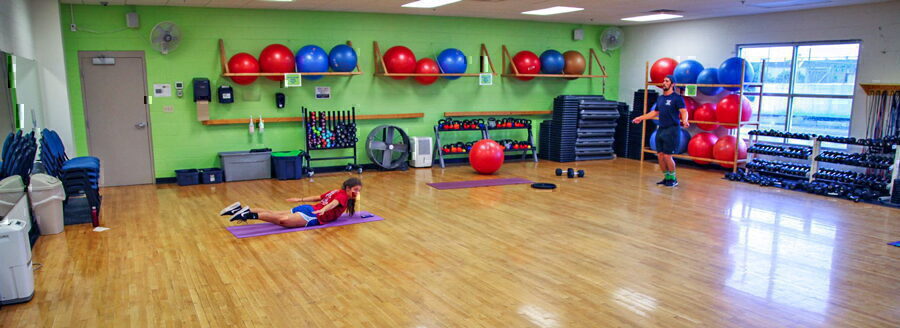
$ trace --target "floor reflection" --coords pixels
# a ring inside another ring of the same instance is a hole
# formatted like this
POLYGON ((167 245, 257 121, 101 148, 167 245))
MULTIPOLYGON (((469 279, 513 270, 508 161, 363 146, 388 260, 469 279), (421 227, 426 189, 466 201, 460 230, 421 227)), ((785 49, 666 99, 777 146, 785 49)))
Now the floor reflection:
POLYGON ((832 224, 811 218, 803 218, 782 213, 776 210, 756 208, 746 202, 737 201, 733 206, 730 219, 739 226, 738 238, 730 248, 729 253, 735 265, 733 273, 726 281, 726 285, 737 290, 762 298, 767 301, 824 314, 828 305, 831 272, 834 250, 836 227, 832 224))

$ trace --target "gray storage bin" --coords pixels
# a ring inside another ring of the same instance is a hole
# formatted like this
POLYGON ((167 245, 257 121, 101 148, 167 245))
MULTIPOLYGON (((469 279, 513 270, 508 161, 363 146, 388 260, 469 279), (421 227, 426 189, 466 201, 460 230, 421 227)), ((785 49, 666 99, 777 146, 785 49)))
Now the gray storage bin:
POLYGON ((224 177, 225 181, 235 181, 261 179, 271 179, 271 152, 261 152, 237 151, 235 152, 219 152, 222 169, 224 170, 224 177))

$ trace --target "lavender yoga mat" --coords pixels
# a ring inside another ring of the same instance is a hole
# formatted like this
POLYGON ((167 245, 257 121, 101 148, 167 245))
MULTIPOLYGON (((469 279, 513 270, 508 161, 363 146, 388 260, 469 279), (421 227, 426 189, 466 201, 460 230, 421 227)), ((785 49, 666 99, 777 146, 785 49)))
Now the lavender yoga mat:
POLYGON ((529 184, 533 181, 521 178, 508 178, 506 179, 485 179, 481 180, 459 181, 453 182, 431 183, 427 184, 430 186, 440 190, 449 189, 472 188, 479 187, 519 184, 529 184))
POLYGON ((371 215, 370 212, 356 212, 352 217, 345 214, 340 217, 336 220, 326 224, 310 227, 290 228, 286 228, 270 223, 263 223, 246 225, 230 226, 225 228, 237 238, 244 238, 275 234, 324 228, 362 223, 384 220, 384 218, 378 216, 374 216, 366 218, 361 218, 362 215, 371 215))

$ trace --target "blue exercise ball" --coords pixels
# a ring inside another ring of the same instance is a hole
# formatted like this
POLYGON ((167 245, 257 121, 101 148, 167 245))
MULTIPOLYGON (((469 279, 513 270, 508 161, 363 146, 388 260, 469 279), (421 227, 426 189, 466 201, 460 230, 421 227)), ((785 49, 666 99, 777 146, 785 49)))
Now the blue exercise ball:
POLYGON ((545 74, 562 74, 565 64, 565 60, 563 55, 559 52, 551 49, 543 52, 540 56, 541 68, 541 72, 545 74))
MULTIPOLYGON (((741 76, 742 65, 744 72, 744 82, 754 82, 755 77, 756 75, 753 66, 748 62, 742 58, 738 57, 734 57, 727 59, 719 66, 718 73, 718 79, 721 84, 738 84, 742 83, 740 76, 741 76)), ((736 91, 740 89, 737 87, 727 87, 726 90, 736 91)))
POLYGON ((332 48, 329 53, 328 60, 329 65, 334 72, 351 72, 356 68, 358 59, 355 50, 347 44, 341 44, 332 48))
MULTIPOLYGON (((295 58, 297 71, 301 73, 324 72, 328 72, 328 54, 321 47, 314 45, 307 45, 297 50, 295 58)), ((314 80, 322 79, 323 75, 303 75, 303 79, 314 80)))
MULTIPOLYGON (((688 144, 692 136, 686 129, 679 127, 681 135, 676 153, 681 154, 687 152, 688 144)), ((650 139, 650 149, 657 152, 656 139, 658 129, 651 134, 650 139)))
MULTIPOLYGON (((458 49, 452 48, 447 48, 438 55, 437 60, 439 67, 444 74, 466 73, 467 63, 467 59, 463 52, 458 49)), ((459 78, 459 76, 445 76, 445 79, 454 80, 459 78)))
POLYGON ((685 60, 677 65, 674 71, 675 82, 679 84, 690 84, 697 83, 697 79, 700 72, 704 70, 703 65, 699 62, 695 60, 685 60))
MULTIPOLYGON (((718 68, 706 68, 700 72, 697 78, 697 84, 719 84, 718 75, 718 68)), ((717 94, 723 91, 723 87, 698 87, 698 91, 706 95, 712 96, 717 94)))

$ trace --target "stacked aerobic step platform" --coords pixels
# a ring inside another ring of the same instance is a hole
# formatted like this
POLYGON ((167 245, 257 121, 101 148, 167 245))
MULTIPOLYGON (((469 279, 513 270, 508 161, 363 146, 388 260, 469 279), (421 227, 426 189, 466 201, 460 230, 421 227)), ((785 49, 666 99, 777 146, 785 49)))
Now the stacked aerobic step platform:
POLYGON ((554 98, 553 118, 546 128, 546 121, 542 123, 541 134, 541 142, 546 143, 542 151, 547 159, 560 162, 567 162, 585 160, 614 159, 613 149, 616 121, 619 116, 619 103, 605 100, 603 96, 587 96, 565 95, 554 98))

